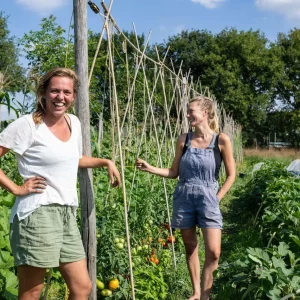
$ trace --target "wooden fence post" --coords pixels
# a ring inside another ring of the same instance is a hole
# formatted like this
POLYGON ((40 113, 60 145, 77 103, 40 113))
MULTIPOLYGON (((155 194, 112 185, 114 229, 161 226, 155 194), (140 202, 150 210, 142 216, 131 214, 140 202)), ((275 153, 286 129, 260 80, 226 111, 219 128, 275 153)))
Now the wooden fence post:
MULTIPOLYGON (((88 58, 87 35, 87 6, 85 0, 73 0, 74 14, 75 53, 75 68, 80 80, 80 86, 78 90, 76 104, 76 112, 81 122, 83 142, 83 154, 90 156, 91 154, 90 127, 89 93, 88 88, 88 58)), ((80 193, 81 215, 82 235, 83 243, 87 257, 87 263, 89 274, 93 284, 92 292, 89 298, 91 300, 96 300, 97 296, 96 283, 96 220, 94 200, 93 185, 92 170, 82 169, 79 172, 80 193)))

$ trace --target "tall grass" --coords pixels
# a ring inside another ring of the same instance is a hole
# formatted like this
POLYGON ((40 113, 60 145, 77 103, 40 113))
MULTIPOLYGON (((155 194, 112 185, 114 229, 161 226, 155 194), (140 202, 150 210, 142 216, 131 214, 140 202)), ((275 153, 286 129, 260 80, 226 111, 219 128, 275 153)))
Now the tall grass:
POLYGON ((250 162, 254 163, 259 162, 264 160, 275 161, 279 161, 285 164, 289 164, 291 162, 296 159, 300 159, 300 150, 296 149, 277 149, 273 148, 267 149, 254 149, 250 148, 248 149, 244 149, 244 154, 245 158, 247 158, 248 163, 250 162))

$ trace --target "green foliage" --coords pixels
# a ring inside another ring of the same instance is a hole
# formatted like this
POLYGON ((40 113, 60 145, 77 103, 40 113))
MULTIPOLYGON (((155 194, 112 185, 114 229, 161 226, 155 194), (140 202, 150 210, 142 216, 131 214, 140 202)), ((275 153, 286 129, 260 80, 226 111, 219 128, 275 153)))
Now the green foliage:
POLYGON ((270 99, 280 74, 282 63, 272 50, 268 50, 268 41, 263 34, 258 31, 241 31, 239 32, 235 29, 225 29, 218 34, 214 35, 207 31, 203 30, 183 31, 179 34, 169 38, 164 48, 171 47, 168 55, 178 69, 182 60, 184 63, 182 67, 184 72, 191 70, 191 74, 196 78, 200 78, 202 85, 208 86, 219 102, 223 104, 225 110, 231 113, 235 121, 243 126, 244 133, 243 135, 244 139, 249 139, 255 136, 261 126, 265 121, 267 112, 271 105, 270 99))
POLYGON ((66 37, 66 31, 56 23, 56 16, 51 15, 47 18, 43 18, 41 21, 41 29, 37 31, 31 31, 20 40, 20 45, 22 45, 24 49, 26 58, 36 74, 42 74, 55 67, 61 67, 63 66, 73 68, 74 66, 74 47, 72 41, 72 37, 66 37), (68 49, 68 53, 66 53, 66 49, 68 49))
POLYGON ((280 98, 288 107, 299 110, 300 108, 300 92, 298 88, 300 83, 300 80, 298 75, 300 71, 300 29, 294 28, 287 34, 279 33, 276 45, 278 49, 280 59, 284 62, 284 75, 278 84, 277 90, 277 94, 280 98))
MULTIPOLYGON (((171 245, 166 242, 170 232, 164 227, 168 222, 165 197, 171 207, 172 194, 177 181, 166 180, 167 195, 165 196, 164 189, 161 178, 142 172, 136 172, 134 166, 138 145, 132 132, 127 136, 122 136, 124 166, 127 206, 127 211, 132 257, 136 299, 167 299, 171 300, 187 298, 191 291, 190 281, 186 265, 183 244, 181 238, 177 232, 173 232, 177 240, 175 244, 175 257, 178 267, 174 269, 171 245), (158 259, 157 265, 149 260, 153 257, 158 259)), ((97 261, 98 277, 107 285, 111 278, 118 278, 120 282, 120 288, 113 292, 112 299, 131 299, 131 291, 129 277, 129 260, 126 241, 121 249, 115 242, 115 239, 126 239, 124 209, 123 191, 109 188, 106 171, 94 169, 94 190, 96 202, 97 224, 97 261)), ((150 145, 156 145, 153 135, 142 145, 143 151, 142 155, 148 159, 152 164, 157 164, 157 149, 150 145)), ((100 146, 95 143, 97 136, 93 134, 92 142, 94 154, 110 158, 111 154, 110 148, 112 147, 106 135, 100 146)), ((167 160, 162 163, 167 164, 167 160)))
MULTIPOLYGON (((0 207, 0 296, 5 299, 17 299, 17 289, 18 283, 17 278, 14 272, 14 260, 12 255, 11 250, 9 239, 9 225, 10 209, 6 206, 2 205, 7 201, 2 201, 0 207)), ((4 198, 8 199, 8 195, 4 198)), ((11 200, 9 203, 11 207, 11 200)), ((0 196, 2 199, 3 194, 0 196)))
MULTIPOLYGON (((10 209, 14 203, 16 197, 1 188, 0 190, 0 299, 17 299, 17 290, 18 284, 17 277, 15 274, 14 262, 13 258, 10 244, 9 240, 10 214, 10 209)), ((14 175, 17 173, 15 158, 12 153, 8 153, 4 157, 0 158, 0 168, 11 178, 15 178, 18 183, 19 177, 14 175)))
POLYGON ((248 254, 244 255, 239 259, 229 264, 227 263, 220 264, 217 276, 226 276, 228 281, 227 287, 231 286, 232 288, 236 289, 236 296, 240 299, 272 299, 276 300, 288 294, 296 295, 300 281, 299 267, 300 265, 299 260, 295 260, 295 254, 289 250, 289 246, 285 242, 280 242, 279 246, 274 246, 265 250, 258 248, 248 248, 247 251, 248 254))
POLYGON ((137 267, 134 273, 137 279, 135 287, 136 287, 136 295, 137 299, 154 299, 152 300, 160 299, 162 300, 167 299, 168 291, 168 287, 166 283, 163 275, 163 271, 162 267, 156 266, 158 267, 149 267, 142 265, 144 266, 137 267))
POLYGON ((228 299, 280 299, 284 297, 295 297, 299 293, 300 273, 300 260, 297 254, 300 250, 300 234, 299 230, 300 202, 300 179, 292 176, 285 171, 282 164, 265 163, 261 169, 255 173, 251 179, 241 188, 237 200, 242 208, 239 212, 245 226, 243 234, 251 236, 251 240, 255 247, 248 247, 245 252, 240 249, 236 256, 223 262, 216 273, 218 293, 228 295, 228 299), (256 226, 253 232, 251 226, 256 226), (255 220, 252 215, 256 215, 255 220))
POLYGON ((18 61, 19 51, 16 45, 14 37, 11 37, 7 24, 8 17, 4 15, 4 13, 0 11, 0 92, 16 92, 21 90, 24 82, 23 73, 24 71, 22 67, 20 66, 18 61))

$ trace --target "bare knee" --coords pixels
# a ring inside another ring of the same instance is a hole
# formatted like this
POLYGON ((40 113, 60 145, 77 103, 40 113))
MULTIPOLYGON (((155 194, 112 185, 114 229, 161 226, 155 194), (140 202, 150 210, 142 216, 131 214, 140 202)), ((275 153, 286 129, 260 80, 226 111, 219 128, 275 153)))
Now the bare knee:
POLYGON ((90 295, 92 288, 92 283, 89 278, 81 282, 79 283, 81 284, 73 284, 69 287, 70 293, 71 296, 82 297, 87 297, 90 295))
POLYGON ((38 285, 40 286, 36 286, 29 289, 24 288, 20 289, 19 290, 19 300, 36 300, 40 299, 40 297, 43 287, 43 285, 38 285))
POLYGON ((185 246, 186 253, 187 257, 191 256, 196 252, 198 256, 198 242, 196 241, 189 241, 184 244, 185 246))
POLYGON ((218 263, 220 256, 220 251, 214 250, 208 250, 207 252, 206 250, 205 258, 205 262, 210 264, 214 264, 218 265, 218 263))

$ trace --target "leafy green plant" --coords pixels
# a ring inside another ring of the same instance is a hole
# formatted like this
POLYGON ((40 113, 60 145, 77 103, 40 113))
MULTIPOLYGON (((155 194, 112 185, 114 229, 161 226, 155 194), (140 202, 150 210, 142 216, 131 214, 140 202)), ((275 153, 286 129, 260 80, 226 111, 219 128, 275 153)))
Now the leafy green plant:
MULTIPOLYGON (((8 207, 1 205, 0 208, 0 294, 3 297, 13 299, 11 298, 17 299, 17 289, 18 283, 17 278, 14 271, 14 260, 12 255, 11 250, 9 239, 9 224, 10 210, 8 207)), ((8 199, 7 195, 5 199, 8 199)), ((11 202, 8 203, 11 204, 11 202)))
MULTIPOLYGON (((245 187, 239 195, 240 200, 242 197, 243 204, 252 201, 261 206, 257 210, 255 219, 249 217, 249 211, 243 211, 242 216, 246 225, 261 229, 256 232, 256 236, 251 236, 255 240, 256 248, 248 247, 245 253, 238 253, 239 259, 223 262, 216 273, 218 290, 219 294, 226 294, 229 299, 233 298, 244 299, 271 299, 275 300, 280 299, 296 298, 299 293, 300 277, 300 259, 297 254, 300 250, 299 227, 299 221, 300 211, 299 207, 300 201, 299 193, 300 183, 299 179, 289 175, 281 164, 267 164, 258 171, 250 181, 246 182, 245 187)), ((252 207, 246 205, 246 208, 252 207)), ((246 230, 243 234, 247 234, 246 230)))
POLYGON ((168 291, 168 287, 165 281, 162 267, 156 266, 143 266, 135 269, 134 273, 136 277, 135 290, 137 299, 154 299, 152 300, 160 299, 162 300, 167 298, 168 291))

